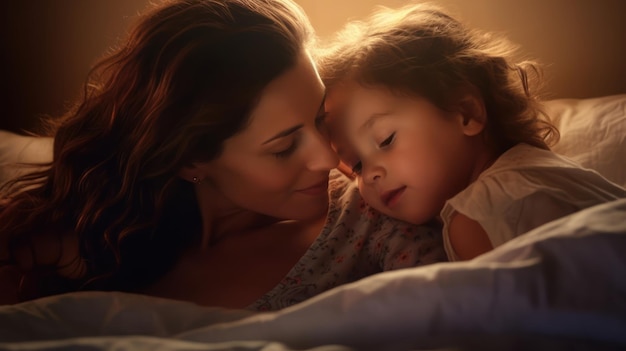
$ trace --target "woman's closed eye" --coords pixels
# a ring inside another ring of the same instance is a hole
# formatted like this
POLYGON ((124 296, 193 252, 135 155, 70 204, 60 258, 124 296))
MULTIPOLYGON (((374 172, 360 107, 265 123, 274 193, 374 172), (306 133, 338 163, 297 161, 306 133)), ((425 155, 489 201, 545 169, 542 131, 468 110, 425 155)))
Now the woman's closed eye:
POLYGON ((295 152, 299 145, 299 137, 294 137, 289 145, 281 150, 276 151, 271 153, 273 154, 272 155, 279 159, 283 159, 287 158, 293 154, 295 152))
POLYGON ((396 132, 393 132, 384 140, 379 144, 379 148, 384 148, 388 146, 394 141, 396 132))

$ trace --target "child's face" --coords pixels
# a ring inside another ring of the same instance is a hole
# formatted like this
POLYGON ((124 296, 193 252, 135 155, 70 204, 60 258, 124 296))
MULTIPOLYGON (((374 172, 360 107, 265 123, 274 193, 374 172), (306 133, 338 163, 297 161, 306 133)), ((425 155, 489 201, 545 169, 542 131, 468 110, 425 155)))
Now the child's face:
POLYGON ((353 171, 363 198, 374 208, 390 216, 416 224, 425 222, 436 217, 446 201, 467 186, 473 176, 473 143, 464 130, 463 116, 459 113, 442 110, 425 99, 414 96, 399 96, 383 88, 366 88, 354 83, 334 87, 327 92, 326 111, 331 140, 343 164, 353 171))

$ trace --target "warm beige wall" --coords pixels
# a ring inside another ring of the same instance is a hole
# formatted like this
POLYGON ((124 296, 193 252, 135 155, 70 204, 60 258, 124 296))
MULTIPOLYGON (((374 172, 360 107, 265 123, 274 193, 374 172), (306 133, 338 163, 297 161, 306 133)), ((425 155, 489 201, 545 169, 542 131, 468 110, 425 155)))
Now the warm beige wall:
MULTIPOLYGON (((545 64, 544 72, 548 83, 547 87, 551 97, 592 97, 626 92, 626 1, 617 0, 432 0, 430 2, 446 7, 471 26, 506 33, 510 40, 521 46, 521 51, 545 64)), ((411 2, 406 0, 296 0, 305 10, 322 38, 327 37, 336 30, 349 18, 359 18, 368 14, 377 5, 396 7, 411 2)))
POLYGON ((116 38, 124 33, 133 15, 145 7, 149 0, 44 0, 40 1, 18 0, 0 0, 0 46, 3 50, 0 58, 0 129, 19 131, 24 129, 31 130, 38 126, 37 117, 41 115, 59 115, 65 110, 65 106, 77 96, 92 64, 115 42, 116 38))
MULTIPOLYGON (((58 114, 64 110, 64 106, 76 96, 91 64, 124 32, 132 16, 145 7, 149 0, 52 0, 42 1, 9 0, 0 2, 0 11, 3 15, 0 25, 0 45, 3 51, 0 60, 0 128, 13 130, 30 129, 37 125, 35 116, 43 114, 58 114)), ((626 13, 626 0, 432 0, 452 8, 470 24, 488 30, 504 31, 527 52, 549 65, 546 71, 553 97, 588 97, 626 92, 626 22, 623 18, 626 13)), ((321 37, 327 37, 341 26, 347 19, 365 16, 377 4, 398 6, 408 1, 399 0, 296 0, 304 7, 321 37)))

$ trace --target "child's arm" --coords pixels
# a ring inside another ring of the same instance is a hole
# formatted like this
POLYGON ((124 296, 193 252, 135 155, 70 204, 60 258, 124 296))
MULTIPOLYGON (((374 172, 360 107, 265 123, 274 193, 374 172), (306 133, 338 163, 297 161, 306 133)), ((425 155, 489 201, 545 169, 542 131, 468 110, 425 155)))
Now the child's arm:
POLYGON ((462 214, 457 212, 452 218, 448 227, 448 233, 451 246, 458 257, 462 260, 468 260, 494 249, 489 239, 487 234, 481 225, 477 222, 462 214))

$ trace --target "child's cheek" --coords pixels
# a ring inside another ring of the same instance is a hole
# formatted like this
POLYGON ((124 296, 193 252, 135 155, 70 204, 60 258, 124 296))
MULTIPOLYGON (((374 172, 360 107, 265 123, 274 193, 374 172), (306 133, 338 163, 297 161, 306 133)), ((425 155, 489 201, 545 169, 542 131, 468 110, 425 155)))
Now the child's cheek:
POLYGON ((375 189, 364 184, 361 177, 357 177, 355 181, 356 181, 359 191, 364 201, 371 207, 375 209, 380 211, 382 210, 382 206, 379 195, 375 189))

